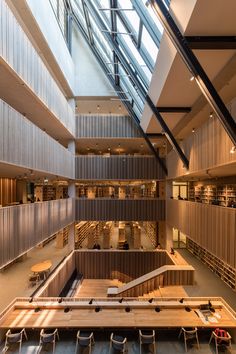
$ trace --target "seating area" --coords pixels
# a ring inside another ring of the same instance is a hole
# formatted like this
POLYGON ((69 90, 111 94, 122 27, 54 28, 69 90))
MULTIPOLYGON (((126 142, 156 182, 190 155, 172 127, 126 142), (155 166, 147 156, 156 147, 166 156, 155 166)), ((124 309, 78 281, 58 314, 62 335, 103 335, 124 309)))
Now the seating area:
MULTIPOLYGON (((24 354, 35 353, 42 353, 74 354, 87 353, 91 354, 108 353, 112 354, 119 353, 139 354, 141 349, 141 353, 151 353, 185 354, 185 347, 183 341, 177 338, 179 330, 161 329, 156 332, 156 341, 144 342, 140 343, 140 331, 136 330, 124 331, 120 331, 114 330, 114 332, 101 330, 96 330, 92 332, 88 330, 82 331, 63 329, 59 331, 60 340, 57 339, 58 331, 51 329, 47 331, 48 338, 41 344, 41 336, 42 330, 27 330, 27 340, 24 340, 20 343, 16 342, 8 347, 0 346, 0 352, 13 354, 20 353, 24 354)), ((199 333, 200 349, 195 345, 188 344, 187 352, 194 354, 204 354, 215 353, 217 354, 222 352, 222 348, 215 347, 213 344, 209 346, 209 339, 211 336, 211 329, 200 329, 199 333)), ((235 353, 236 347, 234 344, 228 347, 229 351, 224 353, 235 353)), ((148 333, 142 330, 142 334, 148 333)))

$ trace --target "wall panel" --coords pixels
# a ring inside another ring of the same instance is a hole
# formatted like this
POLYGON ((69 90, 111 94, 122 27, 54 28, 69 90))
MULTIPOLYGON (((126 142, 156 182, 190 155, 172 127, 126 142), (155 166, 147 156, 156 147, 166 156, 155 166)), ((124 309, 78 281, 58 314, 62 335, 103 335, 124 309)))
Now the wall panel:
POLYGON ((164 175, 163 171, 156 158, 153 156, 148 155, 144 156, 125 156, 127 155, 119 156, 80 156, 75 157, 75 169, 76 179, 104 180, 113 179, 117 180, 128 179, 163 179, 164 175))
POLYGON ((122 138, 126 137, 135 138, 142 138, 138 129, 133 120, 130 116, 112 115, 106 115, 102 114, 92 115, 93 114, 85 115, 76 115, 76 137, 79 138, 103 138, 101 137, 108 138, 116 138, 120 137, 122 138))
POLYGON ((45 202, 19 205, 10 207, 0 208, 0 267, 2 267, 47 238, 74 221, 74 201, 71 199, 62 199, 45 202))
POLYGON ((89 221, 95 221, 120 220, 129 221, 133 220, 138 221, 160 221, 165 219, 165 200, 153 199, 104 199, 106 198, 87 199, 77 198, 76 201, 76 220, 89 221))
POLYGON ((83 274, 84 278, 93 279, 119 279, 123 282, 127 282, 154 270, 166 264, 174 264, 165 251, 147 251, 143 252, 130 250, 128 251, 99 251, 95 250, 87 251, 80 250, 82 251, 75 251, 75 264, 78 272, 83 274))
POLYGON ((236 228, 236 209, 228 208, 212 205, 204 204, 180 200, 166 200, 167 210, 167 222, 170 226, 178 229, 202 247, 207 249, 210 252, 224 261, 228 264, 235 268, 236 266, 235 254, 236 244, 235 232, 236 228))
POLYGON ((1 24, 0 27, 0 55, 3 59, 25 83, 34 93, 73 135, 75 131, 75 124, 74 113, 71 107, 62 93, 43 62, 34 48, 18 22, 4 0, 0 1, 1 24))
MULTIPOLYGON (((182 143, 182 147, 189 161, 189 173, 205 170, 226 164, 235 163, 236 161, 236 153, 230 153, 233 144, 217 118, 213 117, 208 119, 201 127, 196 130, 194 134, 185 139, 182 143)), ((175 151, 172 150, 167 157, 168 177, 173 178, 180 176, 186 175, 186 169, 183 168, 183 164, 177 155, 175 151)))
POLYGON ((0 161, 15 165, 29 168, 35 170, 43 171, 65 177, 74 178, 74 155, 31 122, 16 111, 6 103, 0 99, 0 161))

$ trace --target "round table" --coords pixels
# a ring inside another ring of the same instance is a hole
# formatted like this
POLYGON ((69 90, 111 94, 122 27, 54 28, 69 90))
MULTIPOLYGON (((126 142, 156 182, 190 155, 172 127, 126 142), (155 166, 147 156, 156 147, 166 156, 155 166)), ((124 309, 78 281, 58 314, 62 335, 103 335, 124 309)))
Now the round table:
POLYGON ((43 262, 42 263, 38 263, 34 265, 31 267, 31 271, 34 273, 38 273, 45 272, 51 268, 52 264, 53 263, 49 260, 43 262))

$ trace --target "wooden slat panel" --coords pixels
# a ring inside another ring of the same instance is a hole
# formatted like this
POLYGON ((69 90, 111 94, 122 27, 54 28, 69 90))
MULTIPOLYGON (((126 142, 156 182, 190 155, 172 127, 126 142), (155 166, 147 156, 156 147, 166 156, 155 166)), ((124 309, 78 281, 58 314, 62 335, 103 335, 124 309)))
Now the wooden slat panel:
POLYGON ((110 138, 122 138, 126 137, 135 138, 142 138, 138 129, 130 116, 112 115, 96 114, 98 115, 81 115, 76 115, 76 137, 79 138, 110 138))
POLYGON ((40 57, 14 16, 10 9, 4 0, 0 1, 1 24, 0 29, 0 57, 9 65, 28 87, 46 106, 73 135, 75 131, 75 125, 74 112, 61 91, 40 57))
POLYGON ((164 178, 163 171, 155 157, 150 155, 144 156, 127 156, 112 156, 108 157, 102 156, 76 156, 75 162, 76 174, 75 178, 80 179, 87 180, 85 179, 99 180, 116 179, 114 180, 129 179, 160 179, 164 178))
MULTIPOLYGON (((229 164, 236 161, 236 154, 231 154, 230 151, 233 145, 231 140, 220 123, 216 116, 209 119, 189 137, 182 142, 182 147, 190 163, 189 166, 189 173, 200 171, 216 167, 225 164, 229 164)), ((173 178, 185 175, 186 171, 183 167, 182 163, 175 152, 172 150, 168 155, 167 159, 168 177, 173 178)), ((233 114, 236 115, 236 98, 231 102, 231 106, 234 106, 234 110, 233 114)))
POLYGON ((112 221, 119 220, 129 221, 134 220, 139 221, 150 221, 165 220, 165 201, 156 199, 121 199, 104 199, 106 198, 87 199, 77 198, 76 201, 76 220, 89 221, 99 221, 108 220, 112 221))
POLYGON ((178 229, 202 247, 206 248, 210 252, 224 261, 233 267, 236 267, 235 258, 235 241, 236 219, 236 210, 218 206, 203 204, 187 201, 170 199, 166 201, 167 205, 167 222, 170 226, 178 229))
POLYGON ((0 247, 1 251, 0 256, 0 267, 2 267, 47 238, 57 232, 64 227, 74 222, 74 201, 71 199, 61 199, 46 202, 14 206, 10 207, 0 208, 0 247))
POLYGON ((57 175, 72 178, 74 178, 74 155, 60 144, 16 111, 6 103, 0 99, 0 161, 36 170, 43 171, 57 175))

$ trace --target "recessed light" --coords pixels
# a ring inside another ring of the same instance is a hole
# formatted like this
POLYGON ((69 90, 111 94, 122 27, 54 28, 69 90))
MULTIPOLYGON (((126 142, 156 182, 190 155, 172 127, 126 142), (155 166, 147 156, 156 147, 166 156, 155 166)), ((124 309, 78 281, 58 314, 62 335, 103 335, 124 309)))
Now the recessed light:
POLYGON ((196 132, 195 131, 195 128, 192 128, 192 133, 196 132))
POLYGON ((100 105, 97 105, 97 110, 100 110, 100 105))
POLYGON ((213 118, 213 112, 210 112, 210 113, 209 117, 212 118, 213 118))

